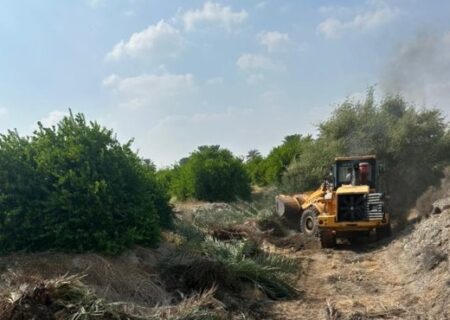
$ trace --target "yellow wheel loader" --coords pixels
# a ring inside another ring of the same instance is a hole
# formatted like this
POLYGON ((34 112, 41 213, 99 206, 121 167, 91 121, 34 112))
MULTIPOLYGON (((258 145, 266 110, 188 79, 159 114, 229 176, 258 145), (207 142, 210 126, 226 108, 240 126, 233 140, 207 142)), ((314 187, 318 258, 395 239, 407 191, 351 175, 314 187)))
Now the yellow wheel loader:
POLYGON ((341 157, 336 158, 330 174, 332 181, 326 181, 315 191, 292 195, 280 195, 276 197, 276 210, 279 215, 284 217, 292 223, 298 224, 301 232, 308 236, 319 236, 323 248, 330 248, 335 246, 337 238, 350 238, 362 234, 369 234, 374 228, 378 239, 389 236, 391 232, 389 215, 386 211, 384 194, 380 190, 380 176, 383 170, 374 155, 363 156, 341 157))

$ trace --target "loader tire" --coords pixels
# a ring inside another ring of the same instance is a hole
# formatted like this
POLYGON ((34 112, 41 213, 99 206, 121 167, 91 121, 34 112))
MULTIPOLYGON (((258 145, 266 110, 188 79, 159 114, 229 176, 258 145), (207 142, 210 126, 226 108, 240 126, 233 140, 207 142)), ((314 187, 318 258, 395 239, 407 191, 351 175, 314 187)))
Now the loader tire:
POLYGON ((320 239, 321 247, 324 248, 334 248, 336 245, 336 237, 331 231, 327 230, 324 230, 320 231, 320 239))
POLYGON ((317 210, 314 208, 307 208, 303 213, 300 220, 300 229, 302 233, 306 236, 311 237, 317 236, 318 230, 318 217, 317 219, 318 214, 317 210))
POLYGON ((389 237, 392 235, 391 226, 389 222, 387 225, 380 227, 376 229, 376 238, 377 240, 381 240, 389 237))

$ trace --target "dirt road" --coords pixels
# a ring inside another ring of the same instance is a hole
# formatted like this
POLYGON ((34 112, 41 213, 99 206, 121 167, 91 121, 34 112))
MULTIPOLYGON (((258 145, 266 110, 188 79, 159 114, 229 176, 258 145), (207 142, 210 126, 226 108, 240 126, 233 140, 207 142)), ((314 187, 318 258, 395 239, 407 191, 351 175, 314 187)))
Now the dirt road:
POLYGON ((321 249, 317 241, 306 241, 296 232, 292 231, 291 235, 284 238, 276 238, 263 242, 262 248, 267 251, 298 259, 300 272, 295 286, 301 294, 294 300, 278 301, 268 300, 262 301, 264 319, 318 319, 341 320, 392 319, 441 320, 450 319, 450 210, 418 222, 417 213, 413 210, 408 222, 400 227, 400 231, 394 233, 393 237, 377 243, 374 239, 359 239, 352 245, 348 243, 341 243, 334 249, 321 249))
POLYGON ((395 241, 391 243, 366 245, 362 247, 353 247, 349 245, 341 245, 338 249, 332 250, 313 249, 291 254, 302 261, 302 274, 299 278, 297 287, 302 293, 299 299, 291 301, 274 302, 267 306, 268 313, 275 319, 435 319, 448 319, 448 295, 444 301, 433 295, 433 283, 420 276, 403 254, 401 241, 395 241), (430 299, 436 299, 434 305, 430 299))

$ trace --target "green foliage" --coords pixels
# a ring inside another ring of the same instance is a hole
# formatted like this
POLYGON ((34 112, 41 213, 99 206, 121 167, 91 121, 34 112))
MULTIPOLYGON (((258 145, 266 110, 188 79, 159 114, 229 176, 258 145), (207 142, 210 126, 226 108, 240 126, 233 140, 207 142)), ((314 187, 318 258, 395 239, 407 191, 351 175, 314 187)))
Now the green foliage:
POLYGON ((385 191, 391 192, 391 211, 399 216, 414 204, 415 200, 428 186, 438 183, 444 167, 449 164, 450 144, 448 128, 439 109, 426 109, 418 110, 407 104, 400 96, 388 96, 379 105, 375 105, 372 90, 369 90, 366 100, 362 103, 347 101, 337 108, 330 119, 320 125, 320 139, 333 143, 343 155, 375 154, 385 163, 386 171, 383 177, 385 191))
POLYGON ((250 178, 252 183, 256 185, 265 185, 264 169, 262 165, 264 160, 263 156, 262 156, 258 150, 250 150, 246 156, 246 160, 244 166, 247 173, 250 178))
POLYGON ((156 179, 154 166, 150 162, 141 160, 130 148, 130 143, 122 145, 117 141, 112 131, 102 127, 96 123, 87 123, 82 114, 66 116, 56 127, 46 128, 41 124, 32 137, 22 138, 14 131, 0 137, 0 246, 2 252, 25 250, 37 251, 51 249, 59 249, 67 251, 101 251, 109 253, 116 253, 134 244, 152 245, 158 242, 160 222, 167 227, 171 222, 171 210, 167 203, 165 192, 156 179))
POLYGON ((279 184, 281 181, 283 172, 284 172, 291 162, 298 158, 302 153, 307 152, 310 146, 314 141, 310 135, 305 137, 296 134, 294 135, 286 136, 280 146, 273 148, 262 164, 264 172, 264 182, 267 184, 279 184))
POLYGON ((450 161, 450 133, 440 111, 436 109, 416 109, 399 96, 389 96, 377 104, 374 99, 373 89, 369 89, 365 100, 361 102, 347 100, 337 107, 329 119, 319 124, 319 136, 314 139, 310 136, 291 135, 286 137, 281 145, 274 148, 265 159, 253 153, 247 160, 248 170, 255 184, 263 185, 267 184, 276 185, 283 192, 293 193, 316 189, 326 177, 335 157, 341 155, 355 155, 374 154, 384 163, 387 170, 382 180, 385 191, 391 194, 391 211, 399 215, 414 204, 415 199, 429 186, 437 184, 444 168, 450 161))
POLYGON ((327 178, 333 160, 340 152, 337 144, 323 139, 317 139, 310 142, 306 151, 301 154, 289 164, 285 171, 283 172, 280 187, 283 192, 290 193, 295 193, 313 190, 319 187, 320 183, 327 178))
POLYGON ((247 199, 250 197, 250 182, 241 160, 233 156, 231 152, 218 146, 200 146, 198 150, 193 152, 189 158, 173 168, 173 178, 171 182, 171 192, 179 199, 195 198, 199 200, 214 201, 232 201, 238 198, 247 199))

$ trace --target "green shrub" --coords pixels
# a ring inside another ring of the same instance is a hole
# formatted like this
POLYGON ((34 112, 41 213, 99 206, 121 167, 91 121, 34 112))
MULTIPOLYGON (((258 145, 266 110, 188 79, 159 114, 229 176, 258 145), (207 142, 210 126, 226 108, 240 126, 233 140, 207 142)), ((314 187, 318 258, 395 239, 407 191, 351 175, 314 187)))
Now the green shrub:
POLYGON ((223 149, 218 146, 200 146, 198 150, 193 152, 191 156, 174 168, 174 177, 172 181, 171 189, 177 198, 183 200, 189 198, 208 201, 232 201, 238 198, 247 199, 250 197, 250 180, 244 168, 242 161, 234 156, 229 150, 223 149))
POLYGON ((56 127, 46 128, 41 124, 32 137, 22 138, 14 131, 0 137, 0 247, 2 252, 21 250, 37 251, 51 249, 59 249, 67 251, 101 251, 109 253, 116 253, 134 244, 154 245, 158 241, 160 220, 165 226, 170 224, 170 208, 167 204, 165 192, 156 180, 154 167, 143 161, 130 149, 130 142, 123 145, 117 141, 112 131, 106 129, 95 123, 87 123, 83 115, 65 117, 56 127))

